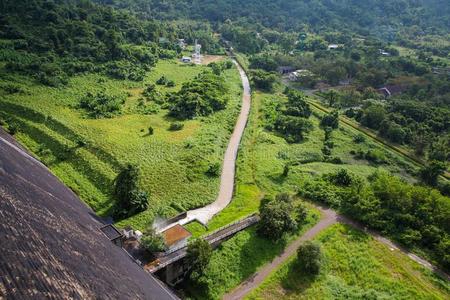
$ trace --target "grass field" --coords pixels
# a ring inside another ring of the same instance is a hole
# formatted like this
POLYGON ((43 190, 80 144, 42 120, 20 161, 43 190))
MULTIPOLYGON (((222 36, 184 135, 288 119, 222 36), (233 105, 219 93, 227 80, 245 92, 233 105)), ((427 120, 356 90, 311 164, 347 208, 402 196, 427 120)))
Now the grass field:
MULTIPOLYGON (((223 243, 214 251, 210 262, 206 270, 202 281, 204 284, 204 289, 198 289, 191 286, 187 286, 190 296, 196 299, 220 299, 224 294, 232 289, 250 276, 262 266, 270 261, 282 252, 285 247, 297 237, 317 223, 320 218, 320 212, 307 203, 308 211, 308 215, 306 223, 300 229, 294 233, 286 236, 278 242, 273 242, 257 235, 255 226, 239 233, 227 241, 223 243)), ((296 203, 303 201, 297 198, 296 203)))
POLYGON ((230 205, 212 219, 206 228, 196 222, 187 225, 196 237, 214 230, 231 222, 244 217, 258 210, 260 201, 265 195, 274 195, 281 192, 297 193, 300 184, 311 177, 335 171, 344 168, 358 175, 366 177, 380 168, 386 169, 410 182, 415 182, 413 175, 418 170, 417 166, 400 155, 384 147, 378 143, 368 138, 363 142, 357 144, 352 140, 360 133, 356 129, 341 123, 340 128, 332 132, 332 140, 334 144, 332 156, 338 157, 342 160, 341 164, 324 162, 321 150, 323 146, 324 132, 319 126, 319 116, 324 113, 312 106, 314 114, 310 117, 315 129, 308 134, 308 138, 301 143, 289 144, 284 139, 273 132, 267 131, 264 127, 264 109, 274 101, 283 101, 284 96, 279 93, 272 94, 257 92, 253 94, 251 111, 248 124, 242 142, 238 157, 235 195, 230 205), (358 151, 375 150, 383 154, 385 162, 380 164, 374 164, 364 160, 355 159, 349 152, 353 150, 358 151), (291 166, 288 176, 283 176, 284 167, 287 163, 291 166))
MULTIPOLYGON (((314 176, 334 171, 340 168, 345 168, 359 175, 366 177, 379 168, 385 168, 411 181, 414 180, 410 174, 415 167, 407 161, 367 138, 363 143, 355 144, 352 139, 359 133, 355 130, 345 125, 332 133, 332 140, 335 145, 331 154, 342 158, 342 164, 335 164, 323 162, 320 157, 324 136, 323 130, 319 128, 318 110, 314 110, 314 115, 310 118, 314 124, 314 130, 308 135, 308 139, 301 143, 295 144, 289 144, 282 138, 264 128, 264 114, 266 106, 272 101, 283 101, 283 96, 279 93, 271 94, 255 92, 252 99, 252 108, 238 157, 235 195, 230 205, 212 219, 206 228, 198 223, 192 223, 188 225, 189 230, 197 237, 250 214, 258 210, 262 198, 266 195, 274 195, 280 192, 296 193, 302 182, 314 176), (384 153, 386 163, 379 165, 374 165, 364 160, 356 160, 348 152, 359 149, 365 151, 369 149, 376 149, 384 153), (287 162, 292 165, 287 176, 283 176, 284 167, 287 162)), ((269 241, 259 238, 254 230, 250 229, 241 233, 224 243, 222 247, 215 251, 212 261, 205 277, 205 294, 194 293, 194 298, 202 299, 219 298, 223 293, 232 289, 238 285, 260 267, 272 259, 285 246, 272 245, 269 241), (268 257, 265 251, 272 253, 268 257)))
POLYGON ((450 295, 450 284, 446 281, 437 277, 427 270, 398 251, 394 251, 362 232, 344 225, 338 224, 325 230, 315 239, 321 245, 324 256, 324 261, 321 272, 316 278, 303 274, 296 262, 295 255, 279 269, 269 276, 263 284, 249 295, 247 299, 448 299, 450 295))
POLYGON ((215 198, 218 190, 219 178, 207 176, 205 172, 210 164, 221 161, 222 157, 239 110, 241 98, 241 82, 236 68, 225 71, 226 80, 230 88, 230 100, 226 109, 211 116, 185 122, 184 128, 180 131, 168 131, 171 121, 166 115, 167 111, 163 110, 153 115, 138 114, 135 109, 137 101, 147 83, 154 83, 162 74, 175 81, 176 86, 172 88, 157 86, 161 93, 179 89, 182 83, 190 79, 207 67, 187 65, 172 61, 160 61, 142 83, 110 79, 99 75, 90 75, 78 76, 71 79, 68 87, 61 89, 50 88, 35 84, 26 78, 15 76, 9 80, 21 86, 25 93, 1 96, 0 107, 1 117, 11 119, 20 126, 20 131, 15 137, 38 157, 68 186, 72 189, 101 216, 107 216, 112 206, 111 188, 113 180, 123 165, 130 163, 139 165, 142 174, 141 187, 149 192, 151 201, 148 210, 129 219, 118 222, 119 226, 131 225, 139 229, 144 229, 156 214, 168 216, 212 202, 215 198), (80 110, 76 108, 79 100, 88 91, 97 91, 104 88, 109 94, 127 96, 123 113, 119 116, 109 119, 90 119, 80 110), (146 133, 150 125, 154 128, 154 134, 150 136, 146 133), (86 146, 78 146, 79 140, 86 141, 86 146))

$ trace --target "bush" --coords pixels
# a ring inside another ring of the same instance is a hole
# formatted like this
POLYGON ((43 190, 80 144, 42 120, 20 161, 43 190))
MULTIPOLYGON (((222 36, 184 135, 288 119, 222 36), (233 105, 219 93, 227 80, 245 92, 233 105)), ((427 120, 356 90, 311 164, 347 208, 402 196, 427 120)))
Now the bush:
POLYGON ((363 143, 367 140, 366 139, 364 135, 360 133, 361 134, 356 135, 353 139, 353 142, 358 143, 356 144, 363 143))
POLYGON ((190 279, 194 281, 194 282, 198 282, 203 275, 205 270, 208 265, 212 255, 212 249, 210 244, 203 239, 199 238, 188 244, 187 253, 187 259, 191 267, 190 279))
POLYGON ((266 72, 262 70, 255 70, 251 72, 251 78, 252 82, 256 88, 264 91, 268 91, 268 92, 272 91, 274 86, 277 81, 277 76, 273 73, 266 72))
POLYGON ((438 182, 438 178, 446 169, 446 164, 442 162, 436 161, 432 161, 429 163, 420 170, 420 174, 419 174, 422 181, 423 182, 431 186, 436 186, 438 182))
POLYGON ((320 123, 321 127, 326 127, 334 129, 337 129, 339 125, 339 116, 337 111, 334 111, 326 115, 322 118, 320 123))
POLYGON ((216 177, 220 175, 221 165, 219 162, 215 162, 210 165, 209 166, 207 172, 206 172, 208 175, 216 177))
POLYGON ((162 252, 166 250, 166 247, 164 239, 161 235, 156 233, 153 228, 151 228, 145 231, 140 241, 140 243, 144 248, 145 249, 151 253, 162 252))
POLYGON ((154 133, 154 129, 151 125, 148 129, 148 135, 153 135, 154 133))
POLYGON ((279 115, 275 123, 275 129, 282 134, 288 142, 293 143, 299 142, 304 139, 306 134, 312 130, 313 126, 311 122, 307 119, 301 117, 297 117, 286 115, 279 115))
POLYGON ((308 241, 298 247, 297 256, 297 261, 302 271, 308 274, 315 275, 319 274, 323 256, 322 254, 320 245, 309 241, 308 241))
POLYGON ((20 131, 20 127, 19 124, 15 123, 9 123, 8 128, 8 132, 12 135, 14 135, 20 131))
POLYGON ((364 158, 368 161, 377 164, 381 164, 386 162, 386 158, 384 152, 380 151, 382 150, 372 149, 374 150, 369 150, 365 153, 364 158))
POLYGON ((291 201, 284 201, 285 197, 281 195, 282 196, 277 196, 277 200, 271 201, 260 207, 260 215, 261 219, 258 225, 258 233, 262 236, 268 238, 272 240, 278 240, 287 232, 293 231, 297 226, 297 225, 294 219, 291 215, 293 209, 291 201))
POLYGON ((178 131, 183 129, 184 128, 184 124, 180 122, 172 122, 170 125, 169 130, 172 131, 178 131))
POLYGON ((105 117, 110 118, 121 113, 122 106, 125 102, 125 98, 123 97, 108 95, 103 91, 93 94, 89 92, 82 98, 79 103, 79 107, 85 109, 88 113, 88 115, 94 118, 101 118, 105 117))
POLYGON ((227 96, 227 87, 223 78, 210 72, 205 71, 189 82, 183 83, 181 90, 175 93, 171 93, 168 98, 170 104, 169 111, 170 115, 180 119, 191 119, 198 116, 206 116, 211 114, 214 112, 224 109, 228 100, 227 96))
POLYGON ((135 166, 129 165, 119 173, 115 180, 114 185, 114 195, 116 199, 116 206, 114 214, 116 218, 122 218, 129 217, 133 215, 142 211, 146 210, 148 206, 148 194, 140 190, 138 186, 139 174, 139 169, 135 166))
POLYGON ((163 74, 156 82, 157 85, 166 85, 168 81, 168 80, 163 74))

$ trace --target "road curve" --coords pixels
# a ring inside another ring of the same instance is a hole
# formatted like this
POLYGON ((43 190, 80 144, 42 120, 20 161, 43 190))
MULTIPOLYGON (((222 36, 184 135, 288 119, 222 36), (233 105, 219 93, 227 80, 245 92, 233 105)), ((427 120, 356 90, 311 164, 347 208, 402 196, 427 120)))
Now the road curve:
POLYGON ((262 283, 271 272, 279 268, 281 264, 285 262, 289 258, 294 255, 301 244, 306 241, 313 239, 319 232, 338 222, 339 217, 336 212, 328 208, 316 207, 321 211, 322 215, 321 220, 315 225, 298 238, 287 247, 284 252, 275 258, 269 263, 265 265, 252 276, 242 283, 235 289, 228 294, 224 295, 223 300, 229 300, 242 299, 250 292, 262 283))
MULTIPOLYGON (((230 138, 228 146, 225 153, 222 169, 219 194, 214 202, 204 207, 188 211, 186 217, 176 223, 183 225, 195 220, 206 225, 213 216, 221 211, 231 202, 233 194, 235 174, 236 160, 239 147, 247 122, 250 110, 251 102, 251 92, 249 80, 245 72, 239 64, 234 59, 233 62, 237 67, 241 78, 243 90, 241 110, 239 115, 233 132, 230 138)), ((174 225, 172 223, 169 227, 174 225)))
POLYGON ((235 289, 224 295, 223 300, 233 300, 242 299, 249 294, 252 290, 256 288, 275 270, 290 257, 294 255, 301 243, 314 239, 315 236, 323 230, 336 223, 340 223, 348 225, 365 232, 370 235, 376 240, 384 244, 392 250, 400 251, 414 261, 445 279, 450 280, 450 276, 424 259, 410 252, 406 249, 388 239, 381 236, 378 232, 369 229, 365 226, 346 217, 329 208, 316 205, 314 206, 322 212, 322 218, 317 224, 307 231, 288 246, 283 253, 278 256, 271 262, 265 265, 252 276, 235 288, 235 289))

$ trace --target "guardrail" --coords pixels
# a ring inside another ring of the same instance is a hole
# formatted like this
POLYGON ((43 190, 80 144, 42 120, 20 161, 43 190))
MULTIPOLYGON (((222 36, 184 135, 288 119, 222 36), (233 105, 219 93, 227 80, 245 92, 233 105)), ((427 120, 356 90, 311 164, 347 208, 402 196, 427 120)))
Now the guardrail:
MULTIPOLYGON (((255 213, 244 218, 223 226, 219 228, 213 232, 201 237, 204 239, 210 244, 213 244, 223 239, 228 236, 232 235, 258 222, 259 220, 259 215, 255 213), (222 231, 225 231, 224 233, 217 236, 218 237, 210 238, 222 231), (236 226, 232 230, 226 231, 226 230, 233 227, 236 226)), ((159 264, 152 268, 149 268, 149 271, 153 273, 185 257, 187 253, 185 250, 188 246, 180 246, 180 247, 172 249, 166 252, 162 258, 166 257, 178 251, 182 251, 179 254, 159 264)))

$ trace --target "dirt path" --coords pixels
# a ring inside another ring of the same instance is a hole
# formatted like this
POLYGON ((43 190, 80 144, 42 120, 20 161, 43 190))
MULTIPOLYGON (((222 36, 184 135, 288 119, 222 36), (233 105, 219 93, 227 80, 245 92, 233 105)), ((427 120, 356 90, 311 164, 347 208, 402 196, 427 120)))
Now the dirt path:
POLYGON ((245 281, 234 290, 223 297, 224 300, 228 300, 241 299, 247 295, 251 291, 262 283, 267 276, 274 270, 280 267, 280 265, 290 257, 295 254, 301 243, 312 239, 320 232, 326 228, 338 222, 338 216, 335 211, 331 210, 332 209, 318 207, 322 214, 322 218, 318 223, 289 245, 282 254, 276 257, 272 262, 265 265, 251 277, 245 281))
MULTIPOLYGON (((239 71, 242 82, 243 90, 241 110, 239 115, 233 132, 230 138, 228 146, 225 153, 222 169, 219 194, 214 202, 204 207, 186 212, 187 216, 183 219, 180 220, 176 223, 183 225, 195 220, 206 225, 213 216, 221 211, 231 202, 234 188, 235 170, 236 160, 240 142, 246 126, 250 110, 251 102, 251 93, 249 80, 245 72, 237 62, 233 60, 239 71)), ((163 228, 158 231, 166 230, 163 228)), ((175 225, 171 224, 168 227, 175 225)))
POLYGON ((444 272, 437 268, 427 261, 419 257, 393 242, 383 237, 376 232, 368 229, 359 223, 353 221, 346 217, 341 215, 329 208, 320 207, 316 206, 322 213, 322 219, 304 234, 289 245, 282 254, 276 257, 272 262, 267 264, 264 266, 252 276, 232 291, 224 296, 222 300, 233 300, 242 299, 254 289, 260 285, 266 278, 268 276, 290 257, 295 254, 300 244, 306 241, 311 240, 320 232, 330 226, 336 223, 343 223, 354 227, 371 235, 373 238, 389 247, 392 250, 400 251, 424 267, 434 272, 443 278, 445 278, 450 281, 450 276, 444 272))

